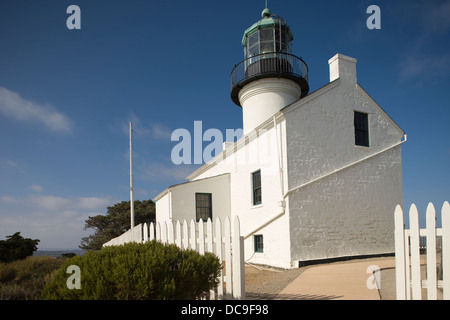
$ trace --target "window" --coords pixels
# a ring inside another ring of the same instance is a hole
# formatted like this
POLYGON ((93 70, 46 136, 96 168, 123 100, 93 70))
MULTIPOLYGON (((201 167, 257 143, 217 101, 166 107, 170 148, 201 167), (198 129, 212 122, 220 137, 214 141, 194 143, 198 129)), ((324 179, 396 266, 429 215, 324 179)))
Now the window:
POLYGON ((201 218, 205 223, 209 217, 212 221, 212 194, 210 193, 197 193, 195 194, 196 198, 196 218, 198 222, 201 218))
POLYGON ((354 114, 355 139, 355 144, 360 146, 364 146, 368 147, 369 145, 369 137, 368 118, 368 114, 355 111, 354 114))
POLYGON ((273 40, 274 35, 274 31, 271 27, 270 29, 262 29, 259 31, 260 41, 260 52, 263 53, 269 52, 273 52, 275 51, 274 46, 274 38, 273 40))
POLYGON ((259 33, 257 32, 254 33, 248 36, 247 43, 248 48, 247 51, 247 57, 249 57, 260 54, 259 53, 259 33))
POLYGON ((263 251, 263 235, 254 235, 254 251, 257 252, 262 253, 263 251))
POLYGON ((257 172, 252 173, 252 180, 253 200, 253 205, 257 205, 262 203, 262 199, 261 180, 261 174, 260 170, 256 171, 257 172))

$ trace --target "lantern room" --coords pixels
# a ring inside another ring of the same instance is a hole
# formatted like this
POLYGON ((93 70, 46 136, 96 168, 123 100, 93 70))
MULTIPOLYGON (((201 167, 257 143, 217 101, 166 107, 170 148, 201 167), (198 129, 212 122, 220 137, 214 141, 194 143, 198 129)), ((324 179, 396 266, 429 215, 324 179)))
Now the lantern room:
POLYGON ((291 43, 293 39, 292 33, 284 20, 280 17, 272 16, 270 10, 266 8, 262 13, 262 19, 254 24, 245 31, 242 41, 242 45, 244 49, 244 55, 246 59, 260 54, 276 52, 292 53, 291 43))
POLYGON ((239 95, 244 87, 254 81, 265 78, 281 78, 294 81, 299 87, 300 93, 299 98, 307 95, 309 90, 308 81, 308 68, 305 62, 300 58, 292 54, 292 44, 293 36, 289 27, 284 19, 273 14, 267 8, 262 11, 262 18, 245 31, 242 40, 242 45, 244 49, 244 60, 235 66, 231 74, 231 98, 235 104, 242 107, 242 102, 239 95))

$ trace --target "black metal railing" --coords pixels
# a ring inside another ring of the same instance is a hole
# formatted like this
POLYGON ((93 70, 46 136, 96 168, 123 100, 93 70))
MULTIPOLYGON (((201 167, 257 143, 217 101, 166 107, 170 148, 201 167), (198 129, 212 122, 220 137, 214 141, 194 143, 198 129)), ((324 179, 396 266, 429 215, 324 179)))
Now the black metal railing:
POLYGON ((231 73, 231 85, 232 91, 231 95, 234 102, 239 105, 239 102, 237 96, 240 89, 246 84, 257 79, 271 77, 278 77, 287 78, 296 81, 302 87, 302 96, 306 95, 309 91, 308 82, 308 68, 305 62, 300 58, 292 54, 280 52, 273 52, 269 53, 265 53, 253 56, 242 61, 236 65, 231 73))

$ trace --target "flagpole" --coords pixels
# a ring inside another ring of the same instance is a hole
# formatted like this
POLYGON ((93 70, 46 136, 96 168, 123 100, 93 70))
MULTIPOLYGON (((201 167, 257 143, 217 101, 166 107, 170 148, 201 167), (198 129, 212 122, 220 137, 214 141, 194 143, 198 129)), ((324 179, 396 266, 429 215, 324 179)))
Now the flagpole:
POLYGON ((130 203, 131 223, 131 228, 135 227, 134 226, 134 207, 133 188, 133 181, 132 162, 132 123, 130 120, 129 127, 129 135, 130 155, 130 203))

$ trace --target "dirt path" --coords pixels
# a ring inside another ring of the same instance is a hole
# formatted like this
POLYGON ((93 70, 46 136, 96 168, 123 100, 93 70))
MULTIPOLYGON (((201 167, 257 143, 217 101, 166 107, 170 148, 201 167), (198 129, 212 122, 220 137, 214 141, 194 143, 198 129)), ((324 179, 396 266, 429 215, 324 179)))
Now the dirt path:
POLYGON ((246 265, 245 272, 246 299, 253 300, 272 300, 276 295, 305 270, 309 267, 286 270, 266 268, 258 266, 259 270, 254 267, 246 265))
MULTIPOLYGON (((315 268, 317 265, 308 266, 300 268, 286 270, 282 269, 265 268, 263 267, 257 266, 259 269, 246 265, 245 270, 246 299, 253 300, 269 300, 274 299, 276 295, 280 292, 290 283, 302 273, 309 268, 315 268)), ((395 269, 388 269, 386 270, 381 270, 381 289, 379 292, 381 300, 395 300, 395 269)), ((334 262, 337 263, 351 263, 359 260, 358 259, 341 262, 334 262)), ((373 262, 384 258, 375 258, 373 262)))

